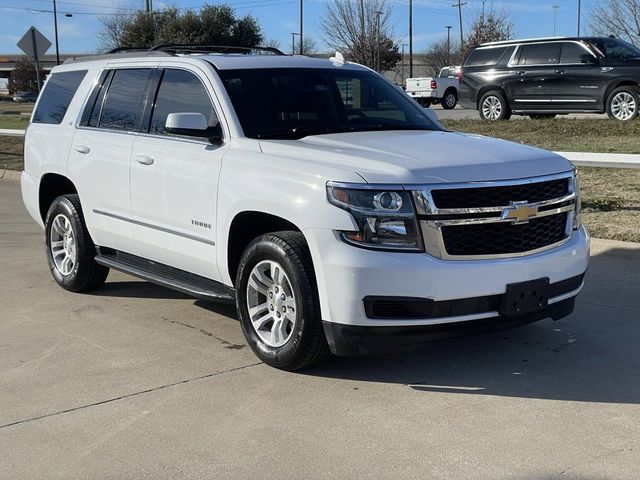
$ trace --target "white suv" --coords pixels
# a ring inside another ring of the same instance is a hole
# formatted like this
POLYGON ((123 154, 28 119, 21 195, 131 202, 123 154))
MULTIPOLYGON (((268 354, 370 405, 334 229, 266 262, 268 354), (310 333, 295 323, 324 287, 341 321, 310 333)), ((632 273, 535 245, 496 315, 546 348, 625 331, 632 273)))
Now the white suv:
POLYGON ((571 313, 589 261, 589 238, 580 221, 579 191, 574 169, 567 160, 550 152, 480 136, 445 131, 430 114, 384 78, 366 68, 337 59, 327 60, 272 54, 260 50, 208 53, 195 48, 166 47, 146 52, 120 53, 77 60, 54 68, 37 103, 26 136, 22 189, 24 202, 32 217, 45 229, 47 259, 54 278, 64 288, 78 293, 101 287, 111 267, 200 298, 235 303, 246 340, 261 361, 291 371, 313 365, 330 354, 358 355, 416 348, 435 338, 507 327, 546 318, 559 319, 571 313))

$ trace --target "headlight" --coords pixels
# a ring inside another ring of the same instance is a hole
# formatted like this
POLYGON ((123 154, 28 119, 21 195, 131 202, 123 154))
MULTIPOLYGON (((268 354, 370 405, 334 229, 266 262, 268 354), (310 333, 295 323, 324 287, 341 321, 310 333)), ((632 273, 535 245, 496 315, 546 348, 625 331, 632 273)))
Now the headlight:
POLYGON ((573 180, 573 189, 576 195, 575 202, 575 210, 573 220, 573 229, 576 230, 580 228, 582 224, 581 219, 581 207, 582 209, 581 200, 581 196, 579 180, 578 173, 575 169, 573 180))
POLYGON ((370 248, 390 250, 423 251, 423 245, 421 241, 413 205, 410 193, 405 191, 360 189, 329 185, 327 187, 328 199, 330 203, 349 212, 355 220, 358 227, 358 231, 341 231, 340 236, 345 242, 359 246, 370 248))

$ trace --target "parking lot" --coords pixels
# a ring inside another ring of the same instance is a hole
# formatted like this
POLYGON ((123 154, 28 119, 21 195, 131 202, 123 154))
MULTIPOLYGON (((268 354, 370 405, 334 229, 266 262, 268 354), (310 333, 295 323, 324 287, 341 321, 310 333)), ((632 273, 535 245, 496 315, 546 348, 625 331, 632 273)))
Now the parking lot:
POLYGON ((43 251, 43 235, 22 207, 18 182, 0 179, 0 479, 79 478, 405 478, 428 479, 637 479, 640 468, 640 250, 632 244, 595 241, 592 266, 574 315, 557 323, 547 320, 515 330, 436 343, 424 352, 377 358, 338 358, 305 373, 284 373, 259 364, 245 343, 232 308, 198 301, 113 271, 104 287, 90 295, 76 295, 59 289, 49 274, 43 251))

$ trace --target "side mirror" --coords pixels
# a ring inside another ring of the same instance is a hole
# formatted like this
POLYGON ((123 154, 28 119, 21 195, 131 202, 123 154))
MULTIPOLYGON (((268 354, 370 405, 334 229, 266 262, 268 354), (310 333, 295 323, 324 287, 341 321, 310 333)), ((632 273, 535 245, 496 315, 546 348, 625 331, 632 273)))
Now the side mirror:
POLYGON ((435 111, 430 108, 422 108, 423 112, 427 118, 438 126, 444 129, 443 125, 439 122, 439 120, 435 111))
POLYGON ((165 124, 166 131, 173 134, 193 137, 206 138, 213 143, 218 142, 222 140, 222 130, 219 123, 214 126, 209 126, 207 120, 203 114, 199 113, 170 113, 167 117, 165 124))

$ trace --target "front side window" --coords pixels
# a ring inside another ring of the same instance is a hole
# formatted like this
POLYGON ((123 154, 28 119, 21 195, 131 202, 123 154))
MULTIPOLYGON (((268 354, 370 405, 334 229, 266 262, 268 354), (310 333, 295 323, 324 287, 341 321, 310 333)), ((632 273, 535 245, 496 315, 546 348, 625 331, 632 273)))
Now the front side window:
POLYGON ((607 58, 607 59, 612 60, 640 59, 640 49, 628 43, 618 39, 603 39, 598 42, 598 45, 607 58))
POLYGON ((146 94, 147 84, 151 69, 123 69, 115 71, 105 98, 100 117, 99 126, 103 128, 130 131, 137 130, 142 113, 144 100, 146 94))
POLYGON ((152 115, 149 133, 163 135, 167 134, 165 127, 167 116, 171 113, 202 113, 207 120, 209 126, 215 126, 218 122, 212 103, 202 82, 192 73, 183 70, 173 69, 166 69, 163 74, 152 115))
POLYGON ((67 72, 53 73, 47 82, 33 117, 33 123, 56 124, 61 123, 72 100, 80 84, 84 78, 87 72, 85 69, 80 71, 71 71, 67 72))
POLYGON ((519 65, 539 65, 556 64, 559 62, 560 52, 560 43, 549 43, 547 44, 533 44, 522 46, 523 50, 520 57, 519 65))
POLYGON ((220 74, 246 136, 252 138, 300 138, 311 135, 360 131, 400 130, 439 130, 407 95, 372 72, 337 68, 331 69, 299 68, 268 69, 222 70, 220 74))

